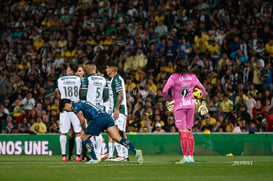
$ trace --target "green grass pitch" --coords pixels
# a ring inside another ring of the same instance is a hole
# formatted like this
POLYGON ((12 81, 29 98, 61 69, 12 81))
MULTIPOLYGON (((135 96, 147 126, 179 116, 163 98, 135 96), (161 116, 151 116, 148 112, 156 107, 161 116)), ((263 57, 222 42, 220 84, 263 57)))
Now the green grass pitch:
POLYGON ((132 157, 130 162, 102 162, 96 165, 87 165, 82 162, 80 163, 74 161, 66 162, 61 162, 61 156, 6 156, 0 155, 0 181, 10 181, 25 180, 30 181, 35 180, 44 181, 51 181, 60 180, 64 181, 71 180, 75 181, 79 180, 82 181, 87 180, 98 181, 139 181, 137 180, 146 181, 165 181, 192 180, 201 181, 205 180, 212 181, 231 181, 235 180, 260 181, 266 180, 271 181, 273 180, 273 156, 236 156, 232 157, 218 156, 195 156, 196 163, 189 165, 177 165, 173 163, 179 160, 181 156, 175 155, 144 155, 145 162, 142 164, 138 164, 135 158, 132 157))

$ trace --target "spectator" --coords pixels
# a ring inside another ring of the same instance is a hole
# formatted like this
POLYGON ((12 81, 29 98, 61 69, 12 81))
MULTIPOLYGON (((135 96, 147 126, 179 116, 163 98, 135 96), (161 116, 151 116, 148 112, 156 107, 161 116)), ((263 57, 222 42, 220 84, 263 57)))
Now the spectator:
POLYGON ((26 97, 23 98, 21 102, 21 103, 24 107, 24 108, 27 113, 31 111, 35 106, 35 100, 32 96, 32 93, 30 92, 28 92, 26 96, 26 97))
POLYGON ((5 96, 9 96, 11 94, 12 88, 8 80, 1 71, 0 73, 0 101, 3 101, 5 96))
POLYGON ((33 134, 43 134, 47 132, 47 128, 45 124, 42 122, 42 118, 41 117, 37 117, 35 122, 31 125, 30 129, 33 134))
POLYGON ((162 127, 160 123, 158 121, 155 125, 155 131, 154 129, 153 133, 164 133, 165 131, 162 127))
POLYGON ((30 131, 30 126, 31 126, 26 117, 24 119, 23 117, 22 123, 21 121, 18 125, 18 132, 21 133, 30 133, 31 129, 30 131))
POLYGON ((224 99, 223 100, 220 104, 221 108, 223 112, 224 114, 225 112, 225 116, 226 115, 232 112, 233 108, 233 102, 229 99, 228 95, 224 95, 224 99))
POLYGON ((267 123, 266 124, 266 131, 273 131, 273 110, 272 107, 269 111, 269 113, 266 118, 267 123))
POLYGON ((16 130, 15 132, 16 126, 14 124, 12 116, 7 116, 6 120, 5 131, 4 132, 9 134, 14 133, 18 132, 16 130))

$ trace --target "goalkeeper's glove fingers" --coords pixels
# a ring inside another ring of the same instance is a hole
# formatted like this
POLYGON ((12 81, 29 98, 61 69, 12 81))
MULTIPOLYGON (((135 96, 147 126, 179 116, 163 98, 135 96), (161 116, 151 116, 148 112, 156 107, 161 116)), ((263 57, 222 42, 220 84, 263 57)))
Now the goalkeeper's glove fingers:
POLYGON ((168 101, 166 102, 166 106, 168 110, 168 111, 172 112, 174 108, 174 102, 176 101, 172 100, 174 101, 168 101))
POLYGON ((202 115, 204 115, 208 113, 208 109, 206 105, 206 102, 204 101, 202 101, 202 103, 198 109, 198 112, 202 115))

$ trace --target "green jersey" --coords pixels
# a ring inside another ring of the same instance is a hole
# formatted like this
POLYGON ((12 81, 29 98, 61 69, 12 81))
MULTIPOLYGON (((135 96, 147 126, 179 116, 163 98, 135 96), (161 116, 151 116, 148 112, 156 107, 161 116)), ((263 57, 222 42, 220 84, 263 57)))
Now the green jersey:
POLYGON ((127 115, 126 97, 126 95, 125 84, 123 78, 118 74, 117 74, 112 78, 111 83, 111 87, 113 95, 114 106, 113 110, 114 110, 117 104, 118 94, 118 92, 122 91, 123 95, 123 99, 121 105, 119 109, 119 112, 122 114, 127 115))

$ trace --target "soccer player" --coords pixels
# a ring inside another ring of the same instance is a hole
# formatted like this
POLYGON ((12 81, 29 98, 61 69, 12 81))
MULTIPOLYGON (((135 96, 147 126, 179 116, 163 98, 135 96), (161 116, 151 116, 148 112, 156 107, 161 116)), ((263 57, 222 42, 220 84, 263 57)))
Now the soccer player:
MULTIPOLYGON (((68 142, 69 148, 68 146, 69 150, 68 159, 70 162, 72 159, 72 155, 75 143, 75 134, 73 130, 73 126, 70 130, 69 138, 68 142)), ((83 86, 83 78, 85 73, 83 67, 81 66, 79 66, 77 71, 76 71, 75 75, 80 77, 81 81, 81 86, 83 86)), ((84 144, 82 142, 82 160, 86 160, 89 161, 90 159, 86 154, 86 149, 84 144)), ((81 90, 80 93, 80 99, 82 99, 83 94, 85 98, 85 96, 86 96, 84 92, 84 91, 81 90)))
MULTIPOLYGON (((127 114, 126 97, 126 93, 124 81, 122 77, 117 73, 118 68, 117 63, 111 61, 107 63, 106 70, 107 75, 111 77, 111 86, 113 97, 114 104, 113 109, 113 118, 115 121, 115 123, 119 130, 122 137, 126 138, 126 133, 125 135, 126 129, 127 114)), ((129 161, 128 154, 128 149, 122 145, 116 143, 116 147, 118 154, 118 158, 114 161, 129 161)), ((108 144, 109 152, 108 158, 110 161, 113 157, 114 147, 114 142, 109 137, 109 146, 108 144)))
MULTIPOLYGON (((86 75, 83 80, 83 85, 82 90, 87 93, 86 94, 86 99, 84 99, 100 108, 103 106, 103 102, 105 102, 108 98, 109 97, 107 84, 106 83, 106 79, 102 76, 96 73, 97 71, 96 65, 92 62, 87 62, 84 67, 84 69, 86 73, 86 75)), ((99 159, 101 159, 102 153, 102 143, 103 143, 101 134, 98 134, 100 135, 90 138, 92 139, 95 146, 95 148, 96 154, 99 159)))
MULTIPOLYGON (((66 136, 67 134, 70 129, 71 125, 72 124, 75 135, 76 145, 76 161, 82 161, 81 156, 80 158, 81 151, 81 147, 82 141, 80 137, 80 133, 82 129, 80 122, 76 114, 72 112, 68 112, 64 111, 60 113, 60 133, 61 131, 60 140, 62 159, 62 161, 68 161, 67 157, 66 156, 66 141, 67 143, 66 136)), ((63 99, 65 98, 71 100, 75 101, 79 101, 79 95, 81 83, 80 77, 74 75, 78 68, 78 64, 69 63, 66 69, 66 75, 61 76, 57 81, 57 97, 63 99)))
MULTIPOLYGON (((177 164, 188 163, 194 163, 193 153, 194 151, 194 138, 192 132, 192 128, 194 124, 194 117, 195 105, 192 96, 193 89, 196 87, 200 88, 204 95, 204 97, 207 93, 204 87, 197 78, 195 74, 189 72, 188 67, 188 60, 181 58, 175 61, 175 71, 168 79, 163 89, 163 96, 164 100, 168 100, 169 100, 169 91, 171 91, 171 99, 174 100, 174 105, 173 110, 174 112, 175 124, 179 131, 180 141, 181 146, 183 154, 183 158, 178 162, 176 162, 177 164)), ((167 101, 166 105, 168 106, 168 101, 167 101)))
POLYGON ((74 102, 68 99, 62 99, 59 106, 61 112, 67 111, 68 112, 72 111, 76 113, 80 120, 82 125, 87 118, 90 122, 82 134, 81 137, 89 152, 92 158, 92 159, 85 163, 88 164, 96 164, 100 162, 100 161, 96 156, 93 145, 90 139, 91 136, 98 136, 102 131, 106 130, 108 134, 115 141, 121 144, 129 149, 136 156, 138 163, 143 163, 143 158, 141 150, 137 150, 130 141, 120 136, 118 128, 116 127, 113 119, 110 115, 106 113, 101 109, 100 109, 93 104, 89 102, 84 101, 74 102))

